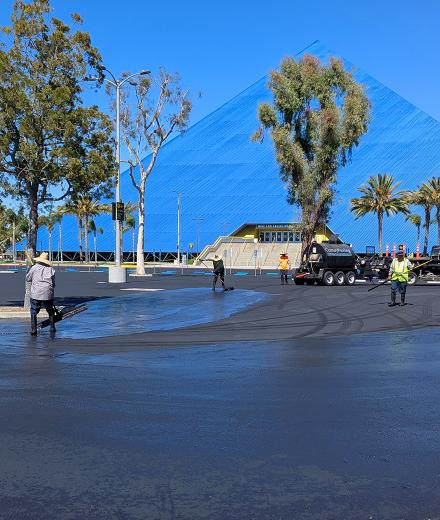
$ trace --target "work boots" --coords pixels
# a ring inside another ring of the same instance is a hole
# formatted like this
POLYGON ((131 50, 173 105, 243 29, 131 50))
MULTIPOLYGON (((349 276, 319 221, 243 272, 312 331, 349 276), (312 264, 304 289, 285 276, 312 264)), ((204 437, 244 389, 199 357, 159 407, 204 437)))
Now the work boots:
POLYGON ((51 336, 55 335, 56 330, 55 325, 55 314, 51 314, 49 318, 50 322, 50 334, 51 336))
POLYGON ((396 305, 396 297, 394 293, 391 297, 391 302, 387 305, 391 307, 396 305))
POLYGON ((36 336, 37 334, 37 317, 32 315, 31 316, 31 329, 30 333, 32 336, 36 336))
POLYGON ((405 306, 406 305, 405 300, 405 296, 403 293, 401 296, 401 300, 400 304, 401 306, 405 306))

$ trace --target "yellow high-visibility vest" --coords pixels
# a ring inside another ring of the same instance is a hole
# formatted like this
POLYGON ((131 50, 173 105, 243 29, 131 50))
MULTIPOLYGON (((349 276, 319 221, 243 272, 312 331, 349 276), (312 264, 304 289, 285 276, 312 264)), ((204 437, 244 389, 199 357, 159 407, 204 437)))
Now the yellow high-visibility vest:
POLYGON ((391 280, 393 281, 408 282, 409 274, 409 261, 406 257, 401 261, 398 260, 398 258, 394 258, 391 264, 391 280))

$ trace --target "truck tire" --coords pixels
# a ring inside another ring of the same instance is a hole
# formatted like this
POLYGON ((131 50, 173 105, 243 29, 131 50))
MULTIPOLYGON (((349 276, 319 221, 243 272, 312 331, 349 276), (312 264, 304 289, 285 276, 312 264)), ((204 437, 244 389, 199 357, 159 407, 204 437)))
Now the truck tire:
POLYGON ((323 276, 323 281, 324 285, 329 286, 330 286, 334 285, 335 279, 334 273, 330 271, 326 271, 323 276))
POLYGON ((345 273, 344 278, 345 284, 349 286, 351 286, 355 284, 356 276, 354 272, 350 271, 350 272, 345 273))
POLYGON ((408 285, 415 285, 417 284, 417 280, 418 278, 417 274, 412 271, 411 270, 408 274, 408 285))
POLYGON ((344 274, 341 270, 334 275, 335 280, 334 282, 336 286, 340 286, 344 285, 345 279, 344 274))

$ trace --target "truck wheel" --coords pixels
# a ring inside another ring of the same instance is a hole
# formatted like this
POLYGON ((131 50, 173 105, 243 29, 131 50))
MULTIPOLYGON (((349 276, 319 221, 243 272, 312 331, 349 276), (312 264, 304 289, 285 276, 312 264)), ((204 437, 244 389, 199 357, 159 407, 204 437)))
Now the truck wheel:
POLYGON ((304 279, 302 278, 295 278, 294 281, 295 284, 298 285, 304 285, 304 279))
POLYGON ((408 285, 416 285, 417 281, 417 274, 411 271, 408 274, 408 285))
POLYGON ((330 286, 334 285, 335 279, 334 273, 330 271, 326 271, 323 276, 323 281, 324 285, 329 286, 330 286))
POLYGON ((344 274, 341 270, 334 275, 334 282, 336 286, 340 286, 344 285, 344 274))
POLYGON ((356 276, 354 272, 347 272, 344 277, 345 284, 349 286, 351 286, 355 284, 356 276))

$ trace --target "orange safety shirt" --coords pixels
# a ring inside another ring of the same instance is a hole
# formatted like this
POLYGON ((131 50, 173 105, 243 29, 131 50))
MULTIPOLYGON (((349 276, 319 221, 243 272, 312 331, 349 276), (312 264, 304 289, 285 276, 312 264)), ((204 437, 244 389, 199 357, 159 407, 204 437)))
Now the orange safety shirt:
POLYGON ((279 264, 279 269, 282 270, 288 270, 289 268, 289 259, 287 258, 281 258, 279 264))

